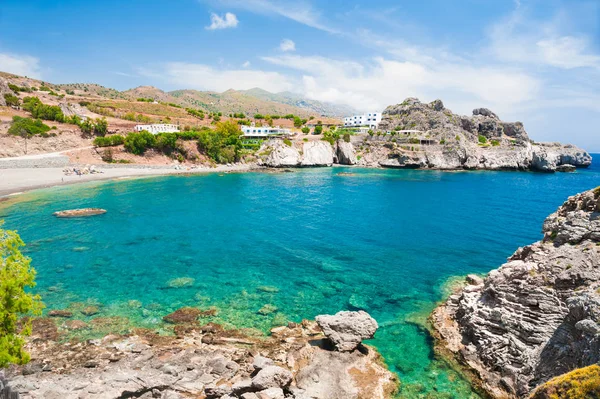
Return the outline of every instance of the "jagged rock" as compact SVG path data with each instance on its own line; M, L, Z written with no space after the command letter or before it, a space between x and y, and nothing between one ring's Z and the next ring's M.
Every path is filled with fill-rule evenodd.
M336 349L343 352L348 351L352 351L361 344L364 339L372 339L378 327L377 322L367 313L363 311L351 312L353 311L343 311L333 315L321 315L316 317L316 321L321 328L328 339L332 342Z
M274 365L274 364L273 360L262 356L255 356L252 364L255 370L258 371L262 370L266 367Z
M284 140L274 139L264 142L258 152L259 157L261 157L260 164L265 166L277 168L282 167L292 167L300 165L300 152L293 146L289 146L282 141Z
M564 164L562 165L558 165L556 168L556 172L574 172L576 171L576 167L573 165L568 164Z
M515 398L525 397L537 386L553 377L600 361L600 298L598 294L600 283L600 188L571 197L554 213L547 218L543 226L544 240L518 250L499 269L491 271L480 287L466 288L451 297L433 312L432 319L440 353L450 353L464 366L475 371L472 375L477 377L475 383L486 389L492 397Z
M258 390L264 390L270 388L280 388L289 386L292 380L293 376L290 371L278 366L268 366L260 370L252 379L252 386Z
M350 142L346 142L342 140L338 140L337 145L337 149L336 153L337 157L337 163L344 165L354 165L357 163L357 159L356 152L352 143Z
M310 142L303 143L303 154L301 162L301 166L331 166L333 163L334 154L333 153L333 147L328 142L322 141L314 141Z
M467 283L473 285L482 285L484 282L483 278L482 278L477 275L473 274L469 274L466 278Z
M478 108L473 110L473 114L474 116L478 116L479 115L496 119L499 119L497 115L490 110L486 108Z
M0 106L6 106L6 101L4 97L5 94L14 94L10 88L9 89L8 83L5 79L0 77Z
M268 388L270 389L263 390L257 393L257 396L261 399L285 399L285 395L283 390L280 388Z

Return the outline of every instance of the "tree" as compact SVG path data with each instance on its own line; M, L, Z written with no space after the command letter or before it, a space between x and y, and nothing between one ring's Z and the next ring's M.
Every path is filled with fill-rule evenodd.
M146 150L153 147L156 143L156 137L150 133L146 131L142 131L138 133L130 133L126 136L124 141L125 150L136 155L143 155Z
M31 320L27 318L19 322L24 316L33 315L40 315L43 305L39 296L26 292L26 288L31 288L35 286L36 271L30 266L30 259L24 256L19 250L24 244L17 232L2 229L2 222L0 222L0 368L6 367L10 364L25 364L30 360L30 356L24 349L25 337L31 334Z
M307 134L310 132L310 128L306 127L303 127L302 129L302 133Z
M97 118L95 121L94 127L93 129L95 134L99 136L105 136L108 130L108 123L106 119L104 118Z
M321 125L317 125L316 127L315 125L314 133L315 135L319 135L322 134L323 130L323 126Z
M304 124L302 119L300 117L296 116L293 117L294 123L294 127L299 128Z
M198 140L198 149L210 158L219 163L231 163L239 160L239 152L241 148L241 142L240 137L241 133L238 123L231 121L218 122L214 131L209 130L200 132L200 136Z

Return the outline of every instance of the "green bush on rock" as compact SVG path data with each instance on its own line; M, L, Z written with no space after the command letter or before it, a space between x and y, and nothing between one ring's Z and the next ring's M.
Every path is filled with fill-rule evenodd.
M25 364L30 360L30 356L24 349L25 337L31 334L31 323L30 319L20 320L23 316L40 315L43 305L39 296L27 292L26 288L35 287L35 271L30 264L30 259L24 256L20 251L20 247L25 245L16 232L2 229L2 225L0 221L0 368L4 368L10 364Z
M156 143L156 137L150 133L146 131L142 131L137 133L130 133L125 137L124 142L125 148L127 151L136 155L143 155L145 151L153 147Z

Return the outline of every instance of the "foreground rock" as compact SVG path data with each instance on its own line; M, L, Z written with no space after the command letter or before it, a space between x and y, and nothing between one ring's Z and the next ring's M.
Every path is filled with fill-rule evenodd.
M83 209L79 209L60 211L54 213L53 215L60 218L68 218L83 217L92 216L104 214L108 211L98 208L85 208Z
M449 355L470 371L474 382L494 397L501 398L525 397L537 386L556 376L600 362L600 188L570 198L553 214L546 219L543 226L544 240L520 249L500 268L491 272L483 282L475 280L436 309L431 318L438 341L437 350L443 354Z
M236 331L226 331L215 325L200 326L188 324L184 332L176 337L166 337L147 330L139 330L132 336L107 336L103 339L77 343L61 343L47 331L54 324L46 322L33 324L44 326L44 330L35 330L28 347L33 357L31 363L23 367L12 367L7 375L11 389L20 392L22 398L166 398L279 399L326 399L391 398L397 387L395 376L383 367L379 354L370 347L363 351L343 352L328 350L323 334L316 323L308 321L274 329L270 338L250 338Z
M328 315L317 316L316 320L326 336L333 344L336 349L340 351L352 351L358 347L364 339L372 339L378 327L377 322L367 313L363 311L354 312L348 311L344 311L332 316Z

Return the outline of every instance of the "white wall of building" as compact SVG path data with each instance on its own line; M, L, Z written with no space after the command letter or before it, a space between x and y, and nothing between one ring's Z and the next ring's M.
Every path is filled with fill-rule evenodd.
M382 117L381 113L374 112L370 112L365 114L346 117L344 119L344 127L354 127L367 126L371 128L376 128L381 121Z
M249 126L242 125L241 128L242 132L245 137L258 137L281 136L287 136L292 135L292 130L278 127L274 127L264 126L263 127Z
M152 134L167 133L176 133L180 131L178 126L173 124L153 124L149 125L136 125L134 130L138 132L143 131L147 131Z

